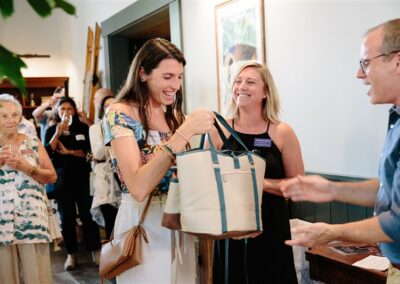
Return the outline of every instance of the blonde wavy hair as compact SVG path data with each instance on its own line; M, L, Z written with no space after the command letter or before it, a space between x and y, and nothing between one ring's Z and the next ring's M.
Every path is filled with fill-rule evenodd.
M279 113L280 115L280 105L278 92L272 76L270 72L267 67L263 64L254 61L250 61L245 63L238 69L230 83L231 91L233 88L233 86L236 79L243 70L247 68L255 68L258 72L264 83L264 88L266 92L266 98L263 100L262 115L265 120L274 123L280 123ZM232 95L231 101L229 105L227 113L229 117L234 118L234 111L236 106L236 102L234 101Z

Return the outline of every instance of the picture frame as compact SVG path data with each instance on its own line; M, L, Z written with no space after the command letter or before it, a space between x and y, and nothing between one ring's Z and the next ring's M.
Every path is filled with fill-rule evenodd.
M265 48L264 11L264 5L263 0L229 0L215 6L216 55L217 65L218 110L221 114L226 115L231 98L231 93L232 79L240 66L244 63L253 60L262 63L266 63Z

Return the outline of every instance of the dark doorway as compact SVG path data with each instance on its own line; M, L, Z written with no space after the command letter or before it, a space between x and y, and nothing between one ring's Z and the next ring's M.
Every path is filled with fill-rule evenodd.
M160 37L172 41L179 46L180 40L180 32L179 1L147 1L139 0L105 21L101 24L103 32L106 62L106 76L107 86L111 88L116 95L125 82L131 61L140 47L150 38ZM178 29L178 36L171 35ZM179 42L174 42L171 38L177 38ZM179 23L179 29L173 26Z

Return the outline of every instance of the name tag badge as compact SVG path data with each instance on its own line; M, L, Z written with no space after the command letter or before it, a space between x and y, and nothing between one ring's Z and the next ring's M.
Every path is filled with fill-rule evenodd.
M260 147L267 148L271 147L272 143L271 139L263 138L255 138L254 141L254 146L256 147Z
M83 140L84 141L85 140L85 136L82 134L77 134L75 137L77 141Z

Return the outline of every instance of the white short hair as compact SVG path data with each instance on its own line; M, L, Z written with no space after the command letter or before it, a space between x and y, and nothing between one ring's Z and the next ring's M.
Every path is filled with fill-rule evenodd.
M17 108L19 114L22 118L22 107L20 103L13 95L7 94L0 94L0 103L3 102L9 102L14 104Z

